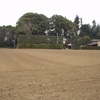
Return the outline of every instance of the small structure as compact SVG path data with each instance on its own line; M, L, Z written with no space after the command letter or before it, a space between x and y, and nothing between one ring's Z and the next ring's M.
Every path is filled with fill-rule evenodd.
M72 47L72 45L68 39L69 38L64 37L63 40L63 45L65 49L71 49Z
M67 43L67 48L70 49L72 48L72 44L70 42L68 45Z
M68 39L64 37L63 40L63 44L66 44L67 40Z
M94 39L90 41L91 42L85 45L87 46L96 46L100 47L100 39Z

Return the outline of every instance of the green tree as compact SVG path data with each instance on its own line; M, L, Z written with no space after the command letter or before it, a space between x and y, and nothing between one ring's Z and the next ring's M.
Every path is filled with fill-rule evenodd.
M91 28L92 32L90 33L92 33L91 38L95 38L96 36L96 21L94 20L93 19L92 24L93 24Z
M74 23L77 29L78 32L79 28L80 20L78 15L77 14L74 20Z
M90 36L91 38L91 26L89 24L85 24L81 26L81 30L79 36L81 37L86 36Z
M75 30L76 32L76 28L74 24L75 23L73 23L69 20L68 19L63 17L64 16L58 15L53 15L49 20L49 28L50 34L55 35L57 35L58 32L58 35L70 36L70 35L74 34Z
M38 34L36 35L40 34L44 34L44 32L46 29L48 25L47 26L48 22L48 18L44 15L42 14L32 13L27 13L25 14L20 18L19 19L16 26L17 28L16 29L16 33L19 34L20 34L30 35L35 34L33 35Z
M88 36L83 36L80 40L80 42L79 40L80 45L84 45L90 42L90 37Z
M100 25L97 25L96 28L95 33L95 37L96 39L100 39Z
M10 25L8 26L4 26L0 27L0 47L12 47L13 45L13 39L15 32L15 27L13 27Z

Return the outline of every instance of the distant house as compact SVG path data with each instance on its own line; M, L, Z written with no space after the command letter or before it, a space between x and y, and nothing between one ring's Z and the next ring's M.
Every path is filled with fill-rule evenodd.
M100 47L100 39L93 39L89 42L91 43L86 44L86 46L96 46Z
M67 40L68 39L64 37L63 40L63 44L66 44Z
M70 42L68 45L67 43L67 48L70 49L72 48L72 44Z
M63 40L63 44L65 47L66 48L71 49L72 47L72 45L68 39L69 38L64 37Z

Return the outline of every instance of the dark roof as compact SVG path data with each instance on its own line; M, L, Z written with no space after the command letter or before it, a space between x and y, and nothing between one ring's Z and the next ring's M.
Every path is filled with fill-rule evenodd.
M96 45L99 43L97 42L91 42L93 43L88 43L87 46L91 46Z

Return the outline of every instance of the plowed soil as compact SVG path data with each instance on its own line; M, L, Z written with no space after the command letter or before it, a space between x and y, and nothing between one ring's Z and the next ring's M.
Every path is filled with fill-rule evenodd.
M0 49L0 100L100 100L100 51L92 50L94 51L86 50L59 50L31 49Z

